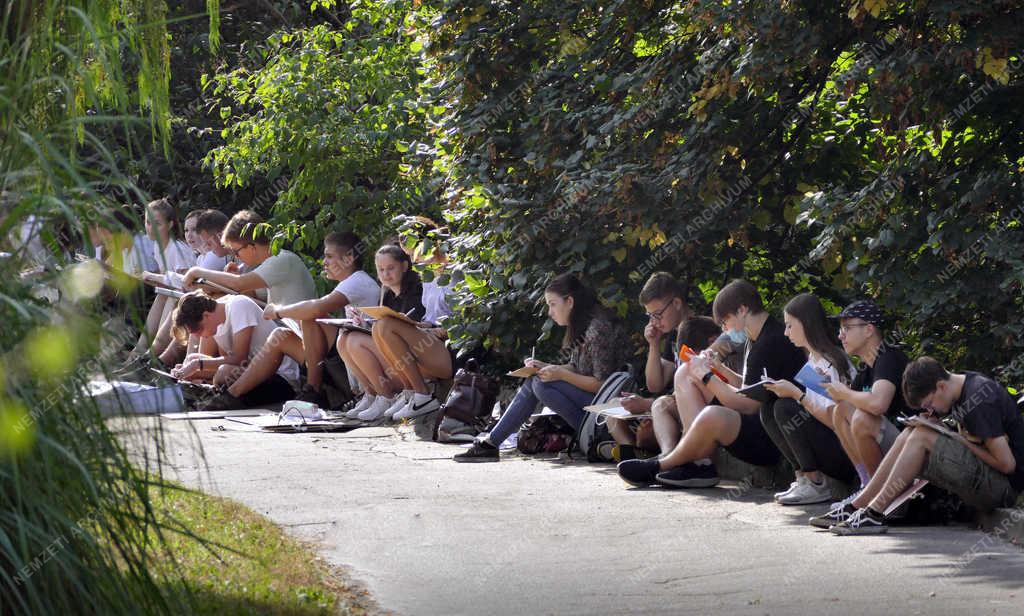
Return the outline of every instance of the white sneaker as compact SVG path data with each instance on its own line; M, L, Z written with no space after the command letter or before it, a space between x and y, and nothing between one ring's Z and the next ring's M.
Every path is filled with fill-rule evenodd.
M796 478L789 486L786 490L774 494L773 498L777 501L782 497L791 493L800 483L805 478L801 475Z
M403 409L408 404L412 397L412 392L408 390L403 390L394 397L395 402L384 412L383 417L387 420L391 421L395 419L394 415Z
M394 420L406 419L410 419L431 413L441 408L441 403L431 394L428 398L417 403L418 394L413 394L406 405L394 415Z
M816 484L805 477L801 477L804 481L788 493L778 499L779 503L785 505L806 505L826 502L831 499L831 490L826 480L823 480L820 484Z
M382 396L378 396L370 407L358 414L358 419L365 421L373 421L383 417L385 411L395 403L395 399Z
M358 419L359 414L364 411L372 405L376 398L374 395L367 393L363 397L355 406L346 413L346 418L351 419Z
M862 487L851 494L847 497L839 501L834 502L830 504L830 509L841 509L847 505L850 504L859 496L863 489Z

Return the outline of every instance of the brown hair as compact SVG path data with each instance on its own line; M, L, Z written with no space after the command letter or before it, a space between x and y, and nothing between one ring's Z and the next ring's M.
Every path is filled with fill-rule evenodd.
M937 382L950 379L950 374L937 360L928 356L922 356L908 364L903 372L902 383L902 390L904 399L907 405L912 408L920 408L921 401L937 390Z
M722 332L720 328L711 317L701 316L697 316L682 320L677 329L677 341L680 346L684 344L697 353L709 347Z
M358 269L362 269L363 257L365 250L365 245L359 237L354 233L349 231L343 232L333 232L327 235L324 239L324 243L332 246L344 252L351 252L353 257L354 266Z
M652 274L643 287L639 295L639 301L642 305L646 305L656 300L671 300L677 298L681 299L685 305L686 303L684 286L676 278L667 272L660 271Z
M217 302L202 290L198 290L187 293L181 297L172 315L173 335L180 342L185 343L190 335L198 328L205 314L214 311L217 306Z
M270 244L270 235L265 229L261 228L265 220L253 210L241 210L231 217L224 228L222 236L222 242L231 241L246 244L257 244L265 246Z
M196 232L203 232L211 234L221 234L228 222L228 218L222 211L211 209L203 210L196 222Z
M758 314L764 312L762 300L759 292L755 286L749 282L738 278L726 285L716 296L713 303L713 318L718 323L722 323L728 316L736 313L740 307L745 306L749 309L751 313Z
M160 215L169 225L169 236L176 239L180 231L180 225L177 216L176 210L167 197L166 197L149 202L146 207L150 212Z

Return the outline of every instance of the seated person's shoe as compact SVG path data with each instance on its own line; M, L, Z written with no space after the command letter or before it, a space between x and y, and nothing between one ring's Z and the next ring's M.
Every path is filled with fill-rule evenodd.
M453 456L454 461L459 462L495 462L499 461L499 451L496 446L485 440L477 440L464 452Z
M830 501L832 497L831 490L827 482L823 479L821 484L816 484L806 477L802 477L803 481L787 493L776 499L780 504L787 505L805 505L822 503Z
M628 484L639 487L645 487L657 483L656 476L660 470L660 463L658 458L651 458L649 459L639 459L627 460L620 462L617 466L617 470L620 477Z
M327 405L327 399L323 392L314 388L308 384L305 384L300 392L293 400L311 403L316 405L321 408L325 408Z
M228 410L237 410L246 408L245 403L240 399L229 393L226 387L219 388L215 395L199 405L196 409L201 412L208 412Z
M411 419L425 415L438 410L441 408L441 403L432 395L425 400L417 401L418 395L414 394L409 397L407 404L393 415L394 420Z
M882 534L888 531L884 516L873 515L868 508L862 508L855 511L844 521L833 526L829 530L834 534L842 536L859 535Z
M376 400L376 396L369 394L364 394L362 398L349 410L346 413L346 419L358 420L359 414L369 408Z
M713 464L698 465L693 463L687 463L667 471L661 472L656 475L657 482L666 486L686 488L701 488L712 487L718 484L720 479Z
M825 514L809 518L809 524L817 528L829 529L833 526L842 522L845 522L856 509L848 502L840 502L833 505Z
M801 482L802 477L798 477L797 479L790 484L786 490L778 492L773 495L774 500L778 501L782 497L786 496L796 488Z

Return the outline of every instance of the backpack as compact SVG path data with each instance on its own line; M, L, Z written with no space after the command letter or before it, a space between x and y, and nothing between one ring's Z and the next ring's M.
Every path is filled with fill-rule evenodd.
M491 413L498 396L500 384L497 379L483 374L476 359L470 358L465 365L456 372L451 389L438 414L433 433L433 440L443 442L462 439L451 439L452 434L461 437L474 436L483 430L489 421Z
M561 417L555 414L537 416L518 430L516 449L525 454L550 453L557 453L570 448L574 439L574 430Z
M588 462L613 462L612 449L615 443L605 423L604 417L595 413L587 412L575 436L574 441L578 446L581 452L585 454ZM605 403L619 396L622 391L632 390L636 388L637 382L629 371L619 371L611 374L604 382L592 401L593 405Z

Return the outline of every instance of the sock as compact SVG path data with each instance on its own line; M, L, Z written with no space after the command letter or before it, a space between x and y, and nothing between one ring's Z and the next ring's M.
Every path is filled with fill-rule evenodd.
M712 460L709 458L701 458L703 459L695 460L693 463L698 466L709 466L713 464Z
M432 397L430 394L414 392L413 397L413 404L418 405L424 403L430 400Z
M618 447L619 457L620 461L635 459L637 458L635 447L632 445L619 445Z
M868 515L876 520L883 520L885 516L884 517L884 513L880 512L869 506L868 505L867 510Z
M861 464L855 464L854 466L857 473L861 482L861 488L865 487L870 481L871 476L867 469L865 465Z

